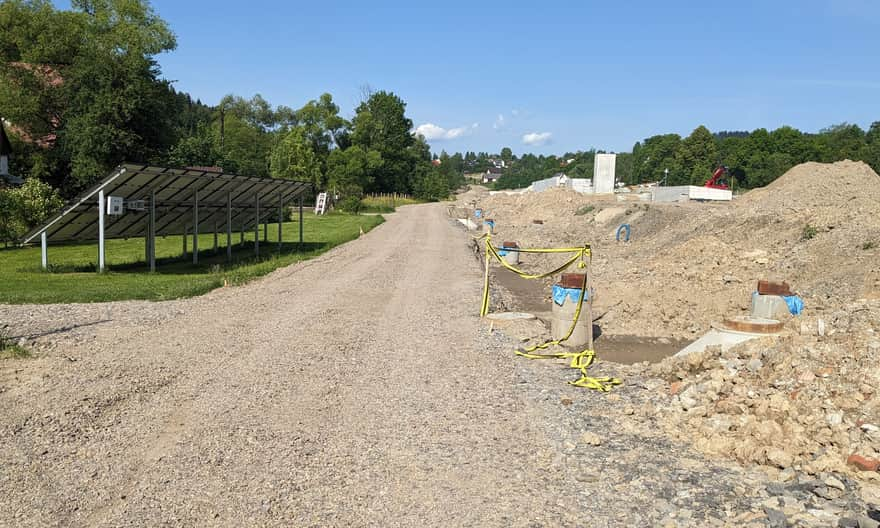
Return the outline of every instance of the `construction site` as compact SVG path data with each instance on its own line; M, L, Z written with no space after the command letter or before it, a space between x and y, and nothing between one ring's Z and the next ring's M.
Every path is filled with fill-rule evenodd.
M1 304L5 335L30 354L0 363L0 446L5 454L0 481L0 522L11 526L104 525L627 526L877 527L880 517L880 371L880 177L862 162L798 165L770 185L722 200L644 200L640 192L583 193L566 186L510 193L473 186L450 202L404 206L371 231L310 260L288 265L250 283L218 288L203 296L158 302L136 300L85 304Z
M880 406L876 393L880 380L880 190L880 177L864 163L845 161L832 164L808 163L795 167L766 188L753 190L728 201L647 202L619 194L586 194L561 186L536 192L492 193L477 187L462 195L450 214L458 217L474 207L484 222L461 222L474 231L488 231L499 248L570 247L588 243L592 249L595 349L598 359L629 365L613 371L624 377L653 378L643 413L658 416L666 432L708 454L756 467L780 482L798 482L798 474L820 479L815 495L831 500L840 498L848 488L829 474L849 476L866 502L880 502ZM560 338L550 325L556 311L552 291L554 278L526 281L496 264L491 271L497 311L519 313L523 317L492 326L526 344ZM554 255L519 253L516 265L528 274L555 268L561 260ZM810 519L809 507L781 502L789 520L836 527L835 518ZM784 297L799 299L797 310L770 301Z

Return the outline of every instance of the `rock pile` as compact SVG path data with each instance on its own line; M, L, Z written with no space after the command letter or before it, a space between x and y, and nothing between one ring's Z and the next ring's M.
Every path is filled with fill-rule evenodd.
M660 408L668 428L674 435L687 440L706 453L734 458L742 462L759 464L785 471L800 471L813 475L829 472L846 473L866 482L864 499L880 504L880 475L874 466L880 458L880 362L880 301L860 300L823 316L789 321L788 334L778 338L764 338L747 342L722 353L719 346L680 358L669 358L651 368L652 373L667 380L670 397L663 398Z

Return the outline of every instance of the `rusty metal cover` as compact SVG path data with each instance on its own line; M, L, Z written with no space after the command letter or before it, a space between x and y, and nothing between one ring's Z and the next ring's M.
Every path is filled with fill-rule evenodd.
M502 243L502 248L519 248L518 244L516 242L506 241Z
M544 223L543 220L542 220L534 219L536 220L532 220L533 225L534 224L541 225Z
M759 280L758 283L757 290L760 295L775 295L788 296L792 295L789 284L786 282L776 282L764 280Z
M723 325L727 328L734 331L761 334L774 334L780 332L783 328L783 323L777 320L760 318L745 316L740 316L723 320Z
M558 284L559 285L564 288L577 289L583 289L586 278L586 274L574 273L563 273L560 280Z

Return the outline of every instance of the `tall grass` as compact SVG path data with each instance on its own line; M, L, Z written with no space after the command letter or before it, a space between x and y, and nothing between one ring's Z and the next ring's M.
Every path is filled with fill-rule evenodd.
M394 212L396 207L406 205L425 203L406 194L388 193L390 194L373 194L365 196L362 200L361 212L382 213L387 213Z

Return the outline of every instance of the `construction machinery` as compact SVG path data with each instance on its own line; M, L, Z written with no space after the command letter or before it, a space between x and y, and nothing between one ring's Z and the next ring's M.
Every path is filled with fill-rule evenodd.
M709 180L707 180L704 186L710 188L728 190L729 188L729 169L725 166L718 166Z

